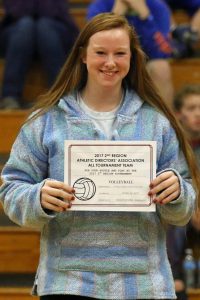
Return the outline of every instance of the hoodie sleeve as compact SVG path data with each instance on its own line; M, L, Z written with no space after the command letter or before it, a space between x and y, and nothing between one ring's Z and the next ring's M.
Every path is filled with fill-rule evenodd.
M9 160L8 161L2 171L2 185L0 188L0 196L5 212L11 220L19 225L38 229L42 228L44 224L54 217L54 213L50 214L46 214L40 203L40 192L48 173L48 153L43 144L44 123L45 116L42 116L31 122L24 125L21 130L12 148Z
M180 150L178 141L175 133L173 129L169 126L163 131L163 145L162 150L159 156L158 162L157 175L163 172L171 170L176 174L179 180L181 191L179 197L165 205L157 205L157 211L158 213L164 221L170 224L175 225L183 226L188 223L194 210L195 204L196 194L192 185L190 176L185 158L183 154Z

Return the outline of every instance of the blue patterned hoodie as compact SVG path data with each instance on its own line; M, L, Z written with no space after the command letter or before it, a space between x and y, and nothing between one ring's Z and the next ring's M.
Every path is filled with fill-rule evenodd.
M34 286L33 293L41 295L52 294L71 294L103 299L175 299L173 280L166 252L166 242L165 231L167 223L178 225L183 225L187 223L192 213L195 199L195 194L191 185L184 160L179 158L179 146L175 133L167 119L148 104L144 102L132 91L126 91L123 103L117 112L116 121L117 126L113 133L112 140L130 141L135 140L150 140L157 141L157 173L169 169L174 170L180 179L181 193L178 199L166 205L157 205L157 212L108 212L68 211L60 213L48 213L43 210L40 203L40 192L46 178L63 181L64 175L64 140L105 140L104 134L95 128L91 120L80 108L76 100L76 93L67 96L62 99L49 111L31 122L23 126L13 146L9 159L2 172L3 184L0 189L0 196L6 213L11 220L22 226L41 229L41 240L40 259Z

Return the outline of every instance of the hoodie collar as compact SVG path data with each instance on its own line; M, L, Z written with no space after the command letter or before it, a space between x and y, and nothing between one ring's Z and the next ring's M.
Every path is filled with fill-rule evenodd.
M144 101L132 90L131 90L126 89L124 95L124 99L122 104L117 113L117 115L123 118L132 118L135 113L140 109ZM58 104L58 107L65 111L67 115L71 118L79 118L84 119L89 118L81 109L77 101L77 91L74 92L62 98L61 98Z

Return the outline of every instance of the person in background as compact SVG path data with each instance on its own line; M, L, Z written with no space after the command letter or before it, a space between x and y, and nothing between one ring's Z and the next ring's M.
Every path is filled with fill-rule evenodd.
M42 96L34 109L32 114L22 128L12 148L10 157L2 172L2 185L0 189L0 196L5 212L12 221L22 226L41 229L41 251L38 269L32 293L39 295L41 300L66 299L114 299L118 300L133 299L175 299L173 278L166 251L166 224L185 225L193 214L196 198L196 192L200 179L192 152L174 115L158 94L146 69L145 55L140 46L136 33L125 17L110 13L102 13L93 18L83 29L77 39L71 52L56 81L47 94ZM76 194L75 188L64 181L64 140L105 141L137 141L153 140L157 142L156 177L152 179L146 196L152 197L156 207L156 212L78 211L72 210ZM182 160L179 164L179 155L183 150Z
M174 57L180 58L193 56L195 53L195 48L197 44L200 40L200 0L164 0L168 5L172 11L171 24L171 28L172 36L174 39L174 49L176 49L174 52ZM176 24L176 20L173 17L173 11L179 9L184 10L189 17L189 22L181 24Z
M166 4L159 0L93 0L88 8L87 18L89 19L101 12L113 12L120 15L125 15L130 24L134 27L138 35L142 48L146 54L148 60L147 64L148 70L163 99L170 105L172 104L174 94L173 91L174 89L171 74L171 69L168 58L172 56L173 50L170 43L170 22L171 14Z
M33 0L26 1L22 0L3 0L3 6L5 11L5 15L1 24L0 33L0 40L1 50L5 57L5 67L3 76L2 89L0 100L0 109L17 109L23 107L23 89L27 73L30 68L32 61L37 57L40 61L46 72L48 85L52 85L66 58L78 34L78 29L69 13L68 4L66 0L47 0L43 1Z
M177 93L174 100L174 109L177 116L181 123L189 141L195 153L198 162L200 167L200 85L196 84L191 84L185 86L181 89Z
M168 253L175 281L175 286L178 300L182 300L187 299L185 287L183 267L183 260L185 255L185 251L188 247L192 249L196 260L200 260L200 212L193 215L191 220L187 226L182 228L174 226L169 226L167 237ZM174 109L177 116L181 123L187 138L191 145L194 151L198 165L200 166L200 85L197 84L195 85L190 84L185 86L178 91L175 97L174 102Z
M186 253L186 249L192 249L192 251L196 266L197 271L198 266L198 262L200 262L200 209L195 213L194 213L189 223L185 227L181 227L170 225L168 229L167 236L167 247L168 255L171 266L174 279L176 295L178 300L184 300L188 299L186 284L185 279L183 263ZM194 278L193 277L194 284L194 288L197 287L197 283L199 274L195 271Z

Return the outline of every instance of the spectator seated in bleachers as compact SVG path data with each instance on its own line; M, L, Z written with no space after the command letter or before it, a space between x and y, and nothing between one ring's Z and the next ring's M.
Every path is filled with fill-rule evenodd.
M174 56L178 58L189 57L195 55L195 47L200 39L200 0L164 0L169 6L172 11L179 9L183 10L189 18L191 20L187 23L177 24L172 16L172 22L171 26L172 36L174 39L174 47L177 51L174 51Z
M70 50L79 31L74 21L69 13L68 4L66 0L44 0L46 1L30 0L26 1L20 0L4 0L3 3L5 12L5 16L0 27L0 47L5 57L5 67L2 85L2 91L0 105L0 109L17 109L23 106L23 102L22 98L25 79L32 62L36 57L40 60L46 72L47 76L48 86L52 85L66 58Z
M183 300L187 299L187 295L185 289L185 281L183 269L183 261L185 254L185 250L190 247L193 251L194 257L196 261L200 260L200 212L196 213L198 214L194 214L189 224L185 227L180 227L170 226L168 230L168 239L167 239L169 259L172 267L173 274L175 281L175 286L178 300ZM197 161L197 163L200 167L200 85L189 85L183 87L176 95L174 101L174 109L180 121L194 151ZM197 277L194 285L197 286ZM198 280L200 281L200 277Z
M177 116L181 123L193 149L196 155L197 160L200 167L200 85L195 84L197 85L188 85L183 87L176 95L174 101L174 108Z
M151 76L155 83L163 99L171 105L173 98L173 87L171 75L171 70L168 59L172 54L172 49L170 43L170 27L171 13L167 5L160 0L108 0L95 0L88 6L88 11L87 18L90 19L94 16L102 12L113 12L121 15L125 15L129 22L129 23L133 25L138 35L142 47L148 58L147 66Z

